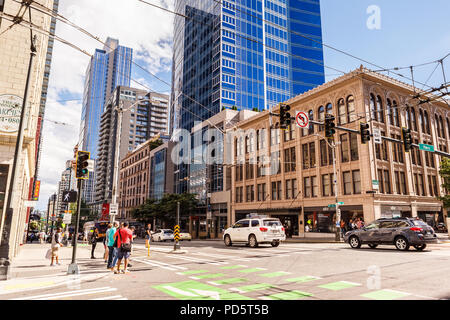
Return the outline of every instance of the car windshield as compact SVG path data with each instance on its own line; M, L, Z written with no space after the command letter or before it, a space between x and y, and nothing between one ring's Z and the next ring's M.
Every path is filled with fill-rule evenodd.
M274 227L281 226L281 222L278 220L263 220L263 225L265 226Z
M170 230L164 230L164 233L167 234L171 234L174 232Z
M415 226L428 226L428 224L421 220L414 220L412 221Z

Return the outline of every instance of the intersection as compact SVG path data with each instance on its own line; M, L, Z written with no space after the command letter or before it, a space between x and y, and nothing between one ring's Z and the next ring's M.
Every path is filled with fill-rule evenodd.
M5 284L0 289L0 299L41 300L239 300L429 300L449 299L450 295L448 279L445 275L450 271L450 243L442 243L431 246L423 252L414 251L400 252L391 246L381 246L374 250L364 246L356 251L343 243L285 243L277 248L262 246L253 249L243 246L225 247L221 241L195 241L182 244L182 249L188 251L183 254L171 254L173 243L151 243L150 257L144 243L136 243L133 250L131 274L113 274L107 270L101 259L92 260L83 258L89 253L90 246L80 247L80 277L75 279L64 274L71 259L62 259L62 267L50 274L16 279L14 284ZM103 249L97 249L97 256L103 253ZM37 244L32 250L40 250Z

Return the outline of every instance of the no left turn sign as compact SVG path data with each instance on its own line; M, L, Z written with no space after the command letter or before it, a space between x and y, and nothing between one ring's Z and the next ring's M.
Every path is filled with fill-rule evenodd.
M297 113L296 120L297 126L301 128L308 128L309 126L309 118L306 113L302 112L298 112L300 113Z

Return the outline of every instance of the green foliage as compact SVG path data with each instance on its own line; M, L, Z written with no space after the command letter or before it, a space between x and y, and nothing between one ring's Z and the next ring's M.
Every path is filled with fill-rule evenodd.
M450 159L448 158L443 158L440 165L441 169L440 170L440 174L443 179L444 183L443 185L442 185L447 192L447 195L444 196L439 198L443 203L444 208L450 208L450 194L448 194L450 191Z
M151 151L157 148L163 144L164 143L162 139L157 139L159 140L151 141L150 144L150 151Z
M30 230L38 230L39 228L39 222L34 220L32 221L30 221L29 226Z
M148 222L155 218L165 222L169 225L175 225L176 221L177 202L180 202L180 217L189 215L198 205L198 201L194 194L184 193L186 194L165 194L161 200L147 199L144 204L132 210L131 214L133 218L141 222Z

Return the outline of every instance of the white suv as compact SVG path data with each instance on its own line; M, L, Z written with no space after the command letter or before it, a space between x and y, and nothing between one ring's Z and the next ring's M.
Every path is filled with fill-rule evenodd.
M250 217L250 218L240 220L231 227L225 230L223 237L226 246L232 246L233 243L247 243L250 247L254 248L263 243L269 243L274 247L279 246L280 242L286 240L285 230L279 219L275 218Z

